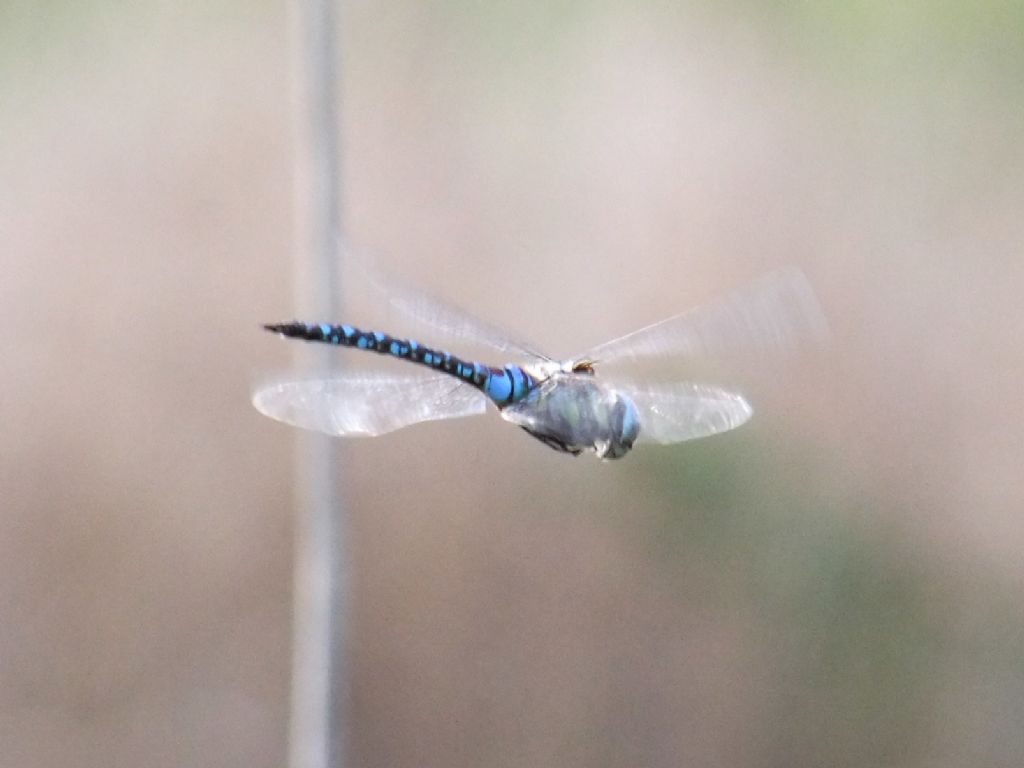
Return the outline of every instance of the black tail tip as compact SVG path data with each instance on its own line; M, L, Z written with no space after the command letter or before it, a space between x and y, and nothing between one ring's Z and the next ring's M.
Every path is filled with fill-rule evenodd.
M269 332L289 336L295 336L300 330L305 329L303 325L295 321L284 323L262 324L262 328Z

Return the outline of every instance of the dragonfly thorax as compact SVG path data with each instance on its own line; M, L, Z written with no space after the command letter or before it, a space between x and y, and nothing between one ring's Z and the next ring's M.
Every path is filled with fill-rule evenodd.
M628 397L602 384L590 373L557 372L550 376L534 389L522 400L506 407L501 411L503 418L522 427L532 435L555 449L574 454L592 449L600 458L620 458L630 451L640 431L640 421L636 406Z

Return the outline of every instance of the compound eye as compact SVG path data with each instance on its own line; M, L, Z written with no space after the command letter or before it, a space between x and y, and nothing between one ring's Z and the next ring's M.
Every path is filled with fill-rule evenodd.
M595 373L592 361L584 360L574 362L572 372L580 374L591 375Z

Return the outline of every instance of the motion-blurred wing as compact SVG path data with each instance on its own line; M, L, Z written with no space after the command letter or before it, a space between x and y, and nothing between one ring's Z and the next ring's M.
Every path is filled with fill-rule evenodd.
M742 396L718 388L688 383L622 387L621 391L633 401L638 410L640 418L639 442L651 442L665 444L686 441L728 431L745 423L752 416L752 408Z
M654 357L717 358L749 354L775 354L793 351L802 345L824 342L828 335L827 322L811 287L803 273L795 267L787 267L766 275L716 300L600 345L577 358L607 363Z
M269 417L294 426L337 436L377 436L418 422L456 418L485 413L487 399L481 392L448 376L428 376L381 374L352 372L321 379L314 378L277 380L258 387L254 392L252 400L257 410Z
M415 322L440 331L448 338L484 345L500 352L524 359L549 359L527 343L512 339L504 330L495 325L476 317L460 307L429 295L418 288L406 284L372 264L364 257L341 242L340 247L348 260L359 268L367 282L386 299L391 306Z

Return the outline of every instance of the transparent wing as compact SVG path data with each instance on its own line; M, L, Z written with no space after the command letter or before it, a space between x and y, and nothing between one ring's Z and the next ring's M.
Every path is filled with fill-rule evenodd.
M531 345L511 338L500 328L476 317L462 309L439 299L430 296L414 287L404 284L396 278L386 274L343 243L340 246L348 261L356 265L370 284L385 297L391 306L414 321L440 331L451 338L478 343L504 353L510 353L519 358L551 359L535 351Z
M691 440L731 430L745 423L752 416L752 408L742 396L718 388L690 383L646 385L622 387L621 391L633 401L639 412L641 426L638 441L666 444Z
M822 342L828 337L828 326L821 308L807 279L798 268L786 267L766 275L716 300L600 345L576 358L608 363L655 357L718 358L749 354L769 354L789 352L805 344Z
M259 386L254 392L252 401L257 410L269 417L294 426L337 436L377 436L418 422L465 417L485 412L487 400L481 392L448 376L418 376L352 372L333 375L329 378L301 378L278 380Z

